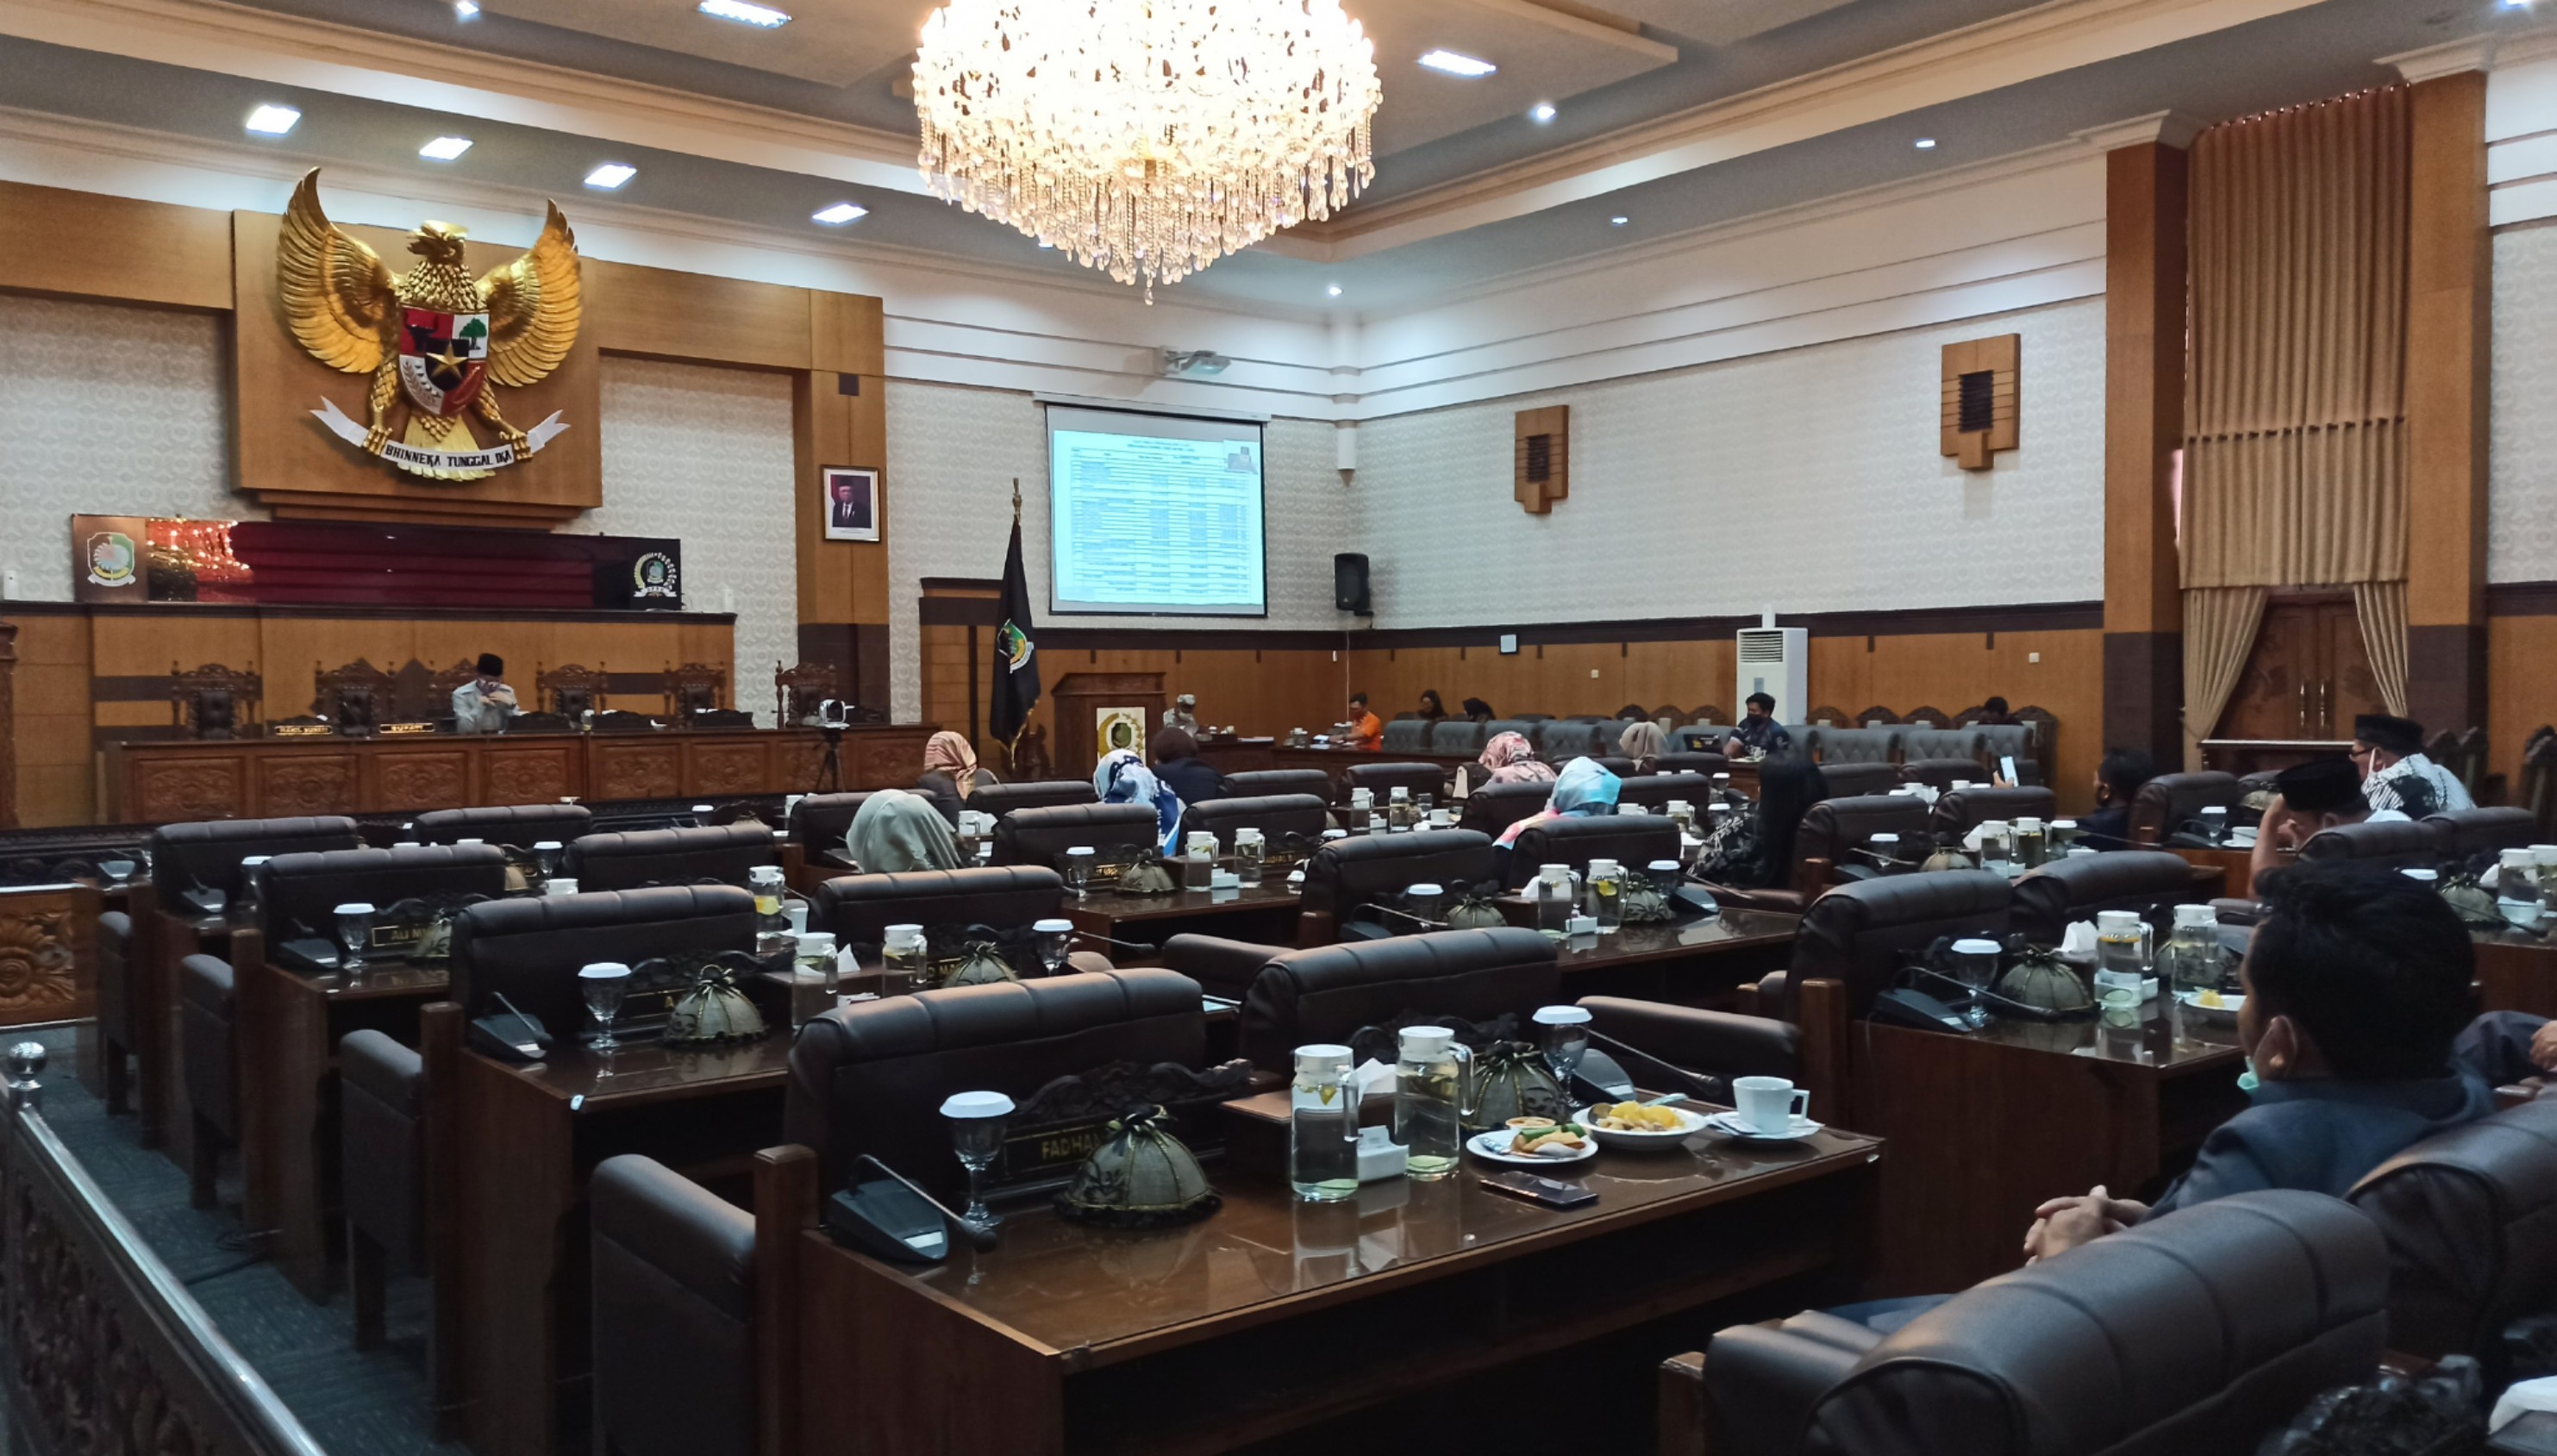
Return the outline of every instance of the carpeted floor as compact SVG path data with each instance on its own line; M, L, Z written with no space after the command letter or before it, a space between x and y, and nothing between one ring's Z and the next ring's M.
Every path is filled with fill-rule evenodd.
M429 1434L425 1373L426 1284L416 1277L392 1280L386 1346L360 1355L351 1345L351 1312L342 1290L326 1305L314 1304L289 1284L272 1264L242 1247L234 1170L226 1163L219 1208L201 1211L189 1208L187 1174L161 1152L140 1149L132 1116L110 1118L73 1076L75 1032L68 1027L37 1033L52 1055L42 1081L48 1122L161 1258L191 1289L225 1337L258 1371L322 1446L334 1452L388 1456L465 1450L458 1444L438 1445Z

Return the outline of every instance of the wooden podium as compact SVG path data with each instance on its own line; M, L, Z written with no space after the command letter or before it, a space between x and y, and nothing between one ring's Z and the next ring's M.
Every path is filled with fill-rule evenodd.
M1162 674L1153 672L1086 672L1065 675L1051 691L1056 717L1056 773L1068 777L1089 777L1104 750L1097 733L1102 714L1117 710L1134 715L1138 730L1134 742L1124 744L1144 755L1146 734L1159 723L1164 704Z

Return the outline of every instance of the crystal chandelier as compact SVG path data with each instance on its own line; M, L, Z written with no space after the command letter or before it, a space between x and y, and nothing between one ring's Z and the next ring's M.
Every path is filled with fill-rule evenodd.
M1015 228L1124 283L1174 282L1302 219L1327 217L1374 178L1369 124L1381 98L1371 44L1336 0L949 0L925 24L913 75L921 131L920 168L934 195Z

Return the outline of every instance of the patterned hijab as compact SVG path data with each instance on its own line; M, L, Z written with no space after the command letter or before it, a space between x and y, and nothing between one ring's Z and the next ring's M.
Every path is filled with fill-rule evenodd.
M1647 720L1639 720L1630 723L1622 732L1619 742L1619 754L1636 760L1638 765L1658 757L1665 751L1667 742L1666 732L1657 723Z
M1116 749L1104 757L1096 768L1093 780L1094 790L1103 803L1140 803L1152 805L1158 814L1158 851L1167 858L1178 853L1181 804L1176 794L1160 782L1138 754L1129 749Z
M1493 735L1480 754L1478 762L1491 773L1487 782L1496 783L1552 781L1555 776L1554 769L1534 757L1534 751L1522 733L1512 730Z
M963 868L964 861L949 823L928 798L901 790L888 789L875 792L858 809L847 837L847 852L864 872L880 873Z
M1618 776L1591 758L1584 756L1572 759L1558 775L1545 810L1513 825L1499 839L1500 846L1511 846L1526 828L1567 817L1613 814L1622 784Z
M942 773L951 779L962 799L972 795L980 763L967 739L957 731L943 730L934 733L927 742L923 758L925 771Z

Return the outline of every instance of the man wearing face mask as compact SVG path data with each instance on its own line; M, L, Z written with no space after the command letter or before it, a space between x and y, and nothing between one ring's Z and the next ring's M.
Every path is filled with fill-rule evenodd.
M2284 1187L2341 1196L2369 1171L2420 1139L2492 1114L2494 1095L2480 1070L2454 1053L2465 1050L2475 952L2456 912L2431 888L2397 873L2358 866L2305 866L2274 873L2266 882L2267 909L2240 970L2239 1040L2250 1061L2252 1106L2212 1131L2190 1171L2151 1205L2110 1196L2105 1187L2043 1204L2024 1244L2028 1258L2047 1257L2147 1219L2238 1192Z

